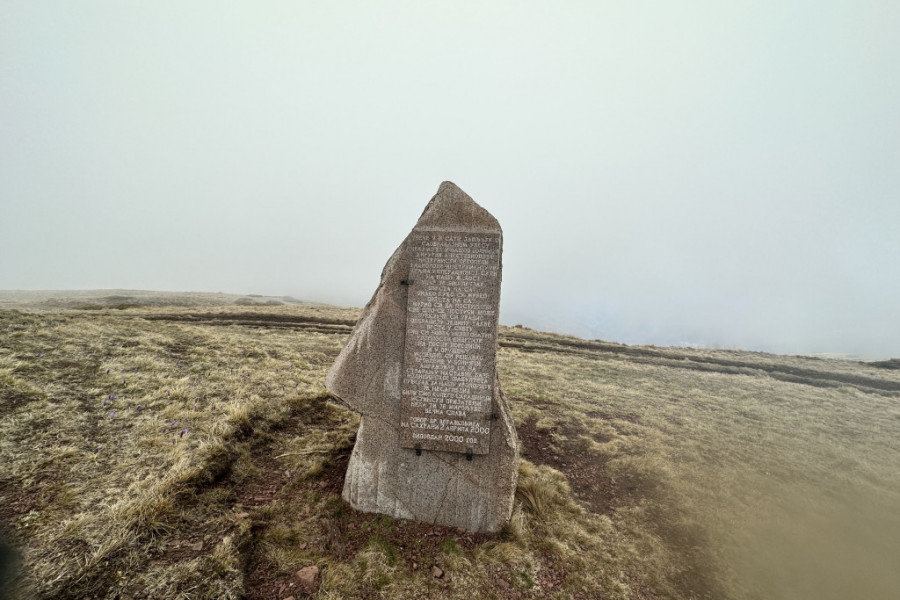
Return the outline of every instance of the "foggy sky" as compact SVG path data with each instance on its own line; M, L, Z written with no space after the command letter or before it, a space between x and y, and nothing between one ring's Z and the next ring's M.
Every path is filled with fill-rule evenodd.
M272 294L362 307L375 289L381 269L443 180L452 180L499 219L505 238L501 322L629 343L711 345L792 353L831 352L900 357L900 4L892 0L573 2L53 2L4 0L0 6L0 289L74 289L123 288Z

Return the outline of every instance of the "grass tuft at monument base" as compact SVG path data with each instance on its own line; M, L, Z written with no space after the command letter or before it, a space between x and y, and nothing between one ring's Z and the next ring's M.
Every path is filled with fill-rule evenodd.
M18 553L18 568L4 583L6 597L39 598L497 598L795 598L799 599L894 598L900 580L894 564L900 548L900 371L855 362L737 352L627 346L502 327L497 368L517 425L523 456L513 518L501 534L487 535L355 512L339 498L359 418L325 393L322 380L355 322L356 310L237 297L119 293L109 296L6 301L0 315L0 539Z

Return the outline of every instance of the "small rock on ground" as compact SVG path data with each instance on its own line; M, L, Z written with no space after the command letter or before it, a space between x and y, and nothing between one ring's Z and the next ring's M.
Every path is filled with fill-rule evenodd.
M313 565L302 568L295 573L295 577L303 584L309 586L313 585L319 574L319 567Z

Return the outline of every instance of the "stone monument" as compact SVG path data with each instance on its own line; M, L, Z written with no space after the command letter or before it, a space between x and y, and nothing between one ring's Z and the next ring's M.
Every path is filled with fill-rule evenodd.
M511 416L501 392L495 365L501 271L502 231L496 219L451 182L443 182L413 229L386 263L379 286L362 313L349 340L326 377L326 388L361 415L360 426L347 470L343 498L358 510L481 532L499 531L510 519L518 471L517 439Z

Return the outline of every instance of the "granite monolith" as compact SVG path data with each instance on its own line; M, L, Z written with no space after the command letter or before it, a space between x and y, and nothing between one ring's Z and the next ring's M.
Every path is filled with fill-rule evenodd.
M344 500L358 510L481 532L496 532L508 522L512 511L519 461L515 429L497 377L496 356L502 246L502 231L496 219L451 182L443 182L413 229L386 263L379 286L362 313L348 341L326 377L326 389L362 415L356 441L348 466L343 491Z

